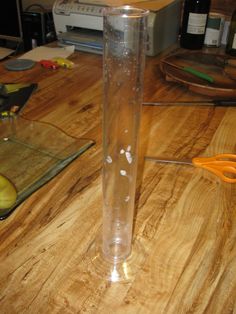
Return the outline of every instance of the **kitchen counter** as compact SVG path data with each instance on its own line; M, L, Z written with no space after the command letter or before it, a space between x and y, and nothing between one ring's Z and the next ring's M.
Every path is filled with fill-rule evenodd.
M102 224L102 184L101 179L102 157L102 126L101 122L102 100L102 56L77 52L70 57L76 66L71 70L61 68L55 71L43 68L38 64L30 70L19 72L8 72L0 63L0 82L29 82L38 83L38 90L32 95L22 113L23 117L53 124L72 136L93 139L96 143L55 177L25 200L7 219L0 221L0 313L8 313L136 313L172 313L233 313L236 309L236 184L224 183L215 175L205 170L183 165L163 164L143 159L147 155L184 159L199 156L211 156L218 153L236 153L236 107L190 106L143 106L140 140L140 150L133 239L143 247L144 257L134 280L129 283L109 283L93 274L88 266L89 251ZM209 100L206 96L196 94L175 83L166 82L159 69L159 57L147 58L144 89L144 101Z

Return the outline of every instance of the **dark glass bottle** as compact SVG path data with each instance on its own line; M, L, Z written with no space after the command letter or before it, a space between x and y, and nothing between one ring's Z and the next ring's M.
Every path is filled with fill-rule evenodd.
M211 1L209 0L185 0L184 4L183 13L182 25L181 32L180 43L181 47L188 49L200 49L203 47L206 28L207 19L209 12Z
M226 48L226 53L227 53L233 56L236 56L236 8L233 13L230 25L229 30L228 38Z

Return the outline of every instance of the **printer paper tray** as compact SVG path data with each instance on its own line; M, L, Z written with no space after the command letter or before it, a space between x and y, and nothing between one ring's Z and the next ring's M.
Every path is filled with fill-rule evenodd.
M101 54L103 53L103 39L102 32L91 30L84 29L80 30L75 30L69 31L58 35L58 39L60 44L63 45L74 45L76 50L91 52Z
M67 41L68 40L61 41L60 39L59 44L59 46L73 45L75 46L75 50L79 51L90 52L98 54L103 54L103 48L94 47L94 46L87 44L81 44L77 42Z

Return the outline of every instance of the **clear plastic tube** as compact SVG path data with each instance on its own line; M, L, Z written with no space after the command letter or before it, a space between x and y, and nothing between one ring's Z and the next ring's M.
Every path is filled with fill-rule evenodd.
M143 82L143 76L145 61L146 29L146 22L148 11L127 6L122 7L106 9L104 13L104 57L103 61L104 77L103 132L103 151L104 155L103 174L103 217L102 250L104 258L112 262L119 262L124 260L131 254L132 232L133 225L137 167L138 151L138 137L142 102Z
M125 282L133 280L145 255L141 245L138 241L133 242L132 236L133 226L137 168L138 150L138 141L143 89L143 78L145 62L146 30L147 18L149 11L127 6L107 8L104 13L104 49L103 68L104 90L103 117L103 223L102 234L97 238L89 251L89 269L97 275L111 282Z

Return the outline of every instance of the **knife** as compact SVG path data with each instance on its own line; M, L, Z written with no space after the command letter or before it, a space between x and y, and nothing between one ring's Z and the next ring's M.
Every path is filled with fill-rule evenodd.
M236 99L218 99L220 100L202 101L169 101L149 102L143 102L143 105L146 106L207 106L226 107L236 107Z
M163 63L168 65L179 70L190 73L191 74L196 77L200 78L207 81L207 82L212 83L214 82L214 78L209 75L208 74L201 71L195 69L190 66L180 66L176 64L170 62L166 60L164 60Z

